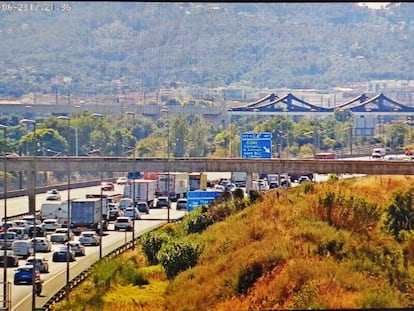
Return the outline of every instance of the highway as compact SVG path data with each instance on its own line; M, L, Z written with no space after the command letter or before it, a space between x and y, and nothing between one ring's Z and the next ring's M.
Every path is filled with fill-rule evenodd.
M45 281L41 297L36 297L36 308L40 308L66 284L66 262L60 263L56 263L52 262L52 251L62 245L63 244L54 244L51 252L44 253L44 257L49 260L50 269L50 273L40 275ZM11 290L11 310L32 310L32 285L13 285L14 268L11 267L7 269L7 280L12 283ZM135 220L135 237L162 224L167 222L167 209L151 209L149 215L141 214L142 220ZM132 232L126 232L122 231L118 232L113 231L113 224L109 224L109 230L104 235L102 242L102 256L105 256L123 245L132 240ZM77 257L75 262L70 263L70 280L76 276L99 260L99 246L86 246L86 256L82 257ZM9 198L7 202L8 216L28 212L28 197ZM84 198L86 193L100 193L100 187L99 186L77 189L70 190L70 198ZM186 211L175 211L175 203L170 210L170 219L173 220L183 217ZM36 208L40 208L41 203L46 202L45 194L38 194L36 197ZM115 191L107 193L123 193L123 186L115 185ZM67 191L61 191L62 200L67 200ZM4 199L0 208L0 215L3 216ZM20 258L19 265L24 264L25 260ZM75 241L79 238L75 236Z

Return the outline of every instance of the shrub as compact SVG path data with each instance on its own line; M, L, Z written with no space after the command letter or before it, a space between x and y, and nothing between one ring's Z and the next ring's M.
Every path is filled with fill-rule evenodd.
M257 201L261 196L260 197L260 192L256 190L249 190L249 198L251 203L253 203Z
M203 212L203 208L201 207L197 207L199 208L194 209L191 213L187 214L183 221L183 225L184 231L188 234L193 233L197 233L201 232L207 228L209 226L214 223L212 216L206 212Z
M238 279L237 288L237 293L242 294L246 293L251 286L255 283L258 278L262 276L263 272L263 266L259 263L255 262L247 267L248 268L243 269L239 275Z
M202 252L202 248L200 245L181 240L179 241L171 241L168 243L164 244L158 254L158 260L163 267L165 271L168 278L173 278L179 273L195 265L199 256Z
M405 230L410 230L414 229L414 210L412 206L413 200L413 188L411 188L405 192L401 191L397 191L393 197L393 201L387 210L386 219L384 223L388 231L397 239L400 231Z
M167 233L160 231L152 231L144 234L140 237L141 246L142 250L146 256L150 264L158 264L158 262L157 255L163 244L167 242L171 239L169 235Z

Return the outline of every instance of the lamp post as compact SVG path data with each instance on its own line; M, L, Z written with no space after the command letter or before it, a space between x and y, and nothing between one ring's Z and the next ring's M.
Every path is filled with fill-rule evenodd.
M101 260L102 256L102 249L103 225L103 202L102 198L103 194L102 184L103 180L103 168L102 161L101 161L100 174L100 180L101 184L100 191L100 214L99 233L100 237L99 248L99 257ZM100 118L100 130L102 131L103 114L95 113L94 112L93 117L98 118ZM103 154L103 150L102 149L100 155L101 159L102 159Z
M166 188L167 192L167 196L169 197L170 189L170 167L169 163L170 159L170 143L169 124L169 110L165 108L161 109L162 114L163 113L167 113L167 183ZM170 221L170 204L168 204L167 207L167 223L171 222Z
M34 165L31 177L33 189L33 193L31 196L29 192L29 213L33 214L33 243L33 256L36 257L36 221L35 223L36 215L36 209L35 205L36 199L36 176L37 172L36 167L36 161L34 161ZM37 147L36 128L36 121L31 119L21 119L20 123L25 125L29 125L29 124L33 125L33 134L34 138L35 152L34 156L36 156ZM35 301L36 297L35 282L35 277L36 273L35 264L33 264L32 271L32 310L34 311L36 309L36 305Z
M70 279L70 262L69 257L70 249L70 245L69 241L70 241L71 219L71 211L70 196L71 180L71 176L70 161L68 161L67 164L68 165L67 170L67 181L68 179L67 188L67 242L68 240L67 245L66 268L66 297L67 301L69 298L69 294L70 286L69 287ZM70 122L71 118L67 116L59 116L58 119L67 121L67 135L68 137L67 140L69 144ZM68 154L69 156L69 152L68 150Z
M7 178L6 149L6 131L8 127L6 125L0 124L0 130L3 130L3 155L4 167L3 178L4 200L4 204L3 227L4 236L3 245L3 300L3 306L6 310L8 309L7 302L7 234L6 236L7 226Z
M135 189L136 185L135 184L135 177L132 182L132 187L133 207L133 221L132 240L132 248L134 251L135 247L135 224L136 214L135 216L136 209L136 205L135 196L136 198ZM135 165L136 161L136 141L133 132L135 128L135 112L129 112L131 111L125 113L128 115L132 115L133 122L132 125L131 133L134 137L134 149L133 153L134 161L134 175L136 171Z

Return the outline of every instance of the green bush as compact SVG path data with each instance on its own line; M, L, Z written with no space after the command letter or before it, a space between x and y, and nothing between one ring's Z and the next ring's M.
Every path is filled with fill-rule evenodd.
M164 244L158 254L158 260L163 267L166 273L167 277L171 279L181 272L189 268L194 266L197 262L197 260L202 251L202 247L200 245L186 241L180 240L181 241L171 241L168 243Z
M163 244L167 243L171 238L170 237L167 233L160 231L152 231L144 234L140 237L141 246L142 250L146 256L150 264L158 264L158 262L157 255Z
M399 232L403 230L414 230L414 219L413 198L414 188L411 188L405 192L401 191L396 192L393 197L393 201L389 207L388 206L385 222L384 222L387 229L394 237L398 239Z
M260 192L256 190L249 190L249 198L251 203L253 203L257 201L260 197Z
M214 221L211 215L207 212L203 212L203 208L201 207L197 207L199 208L194 209L191 213L187 214L183 221L183 225L184 231L188 234L193 233L197 233L201 232L207 228L209 226L214 223Z
M242 270L240 274L239 274L237 286L237 293L240 294L246 293L251 286L255 283L258 278L262 276L263 272L263 268L261 264L255 262L246 268Z

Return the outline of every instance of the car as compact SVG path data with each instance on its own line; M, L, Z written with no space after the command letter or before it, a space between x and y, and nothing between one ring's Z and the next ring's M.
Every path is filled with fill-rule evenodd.
M74 251L76 257L77 256L85 256L85 247L79 242L73 241L72 241L65 243L66 247L69 243L70 248Z
M132 231L133 229L133 223L130 217L122 216L116 219L114 226L114 230L117 231L123 230L128 231Z
M29 233L28 228L22 227L13 227L8 229L8 232L15 232L17 236L17 239L22 240L28 239L29 237Z
M101 189L104 191L114 191L115 188L114 183L110 182L102 182L101 185Z
M40 280L40 273L38 269L34 269L33 265L25 265L18 267L15 271L14 278L14 282L13 280L14 285L25 284L33 284L33 271L35 274L35 280Z
M8 249L12 249L12 245L14 241L18 240L17 233L15 232L6 231L8 232L4 233L6 232L1 232L0 235L0 247L3 248L5 241L6 243L7 250Z
M110 208L109 212L108 213L108 219L109 221L113 221L116 220L117 217L122 216L123 216L123 212L118 208Z
M22 217L23 220L27 221L27 223L31 226L37 225L41 225L41 221L33 215L27 215Z
M302 176L300 176L298 180L298 183L311 182L310 178L308 176L304 175Z
M137 202L136 206L139 212L149 214L149 207L147 202L143 201L138 201L140 202Z
M180 198L182 199L178 199L176 203L176 210L187 210L187 199L185 198Z
M79 239L80 244L85 245L91 245L98 246L100 243L100 236L94 231L85 231L81 232Z
M44 257L38 256L29 256L26 261L26 265L33 265L34 263L35 267L39 270L39 273L49 273L49 264L48 260Z
M59 220L54 218L50 218L52 219L45 219L42 223L42 227L47 231L55 231L57 229L62 227L61 223L59 223Z
M168 197L158 197L156 204L156 208L160 208L165 207L169 208L170 206L170 201Z
M55 232L50 235L50 241L53 243L65 243L74 239L74 234L72 231L67 228L59 228L55 230Z
M6 261L7 267L17 267L19 263L19 259L17 255L16 256L12 250L6 250ZM0 250L0 266L4 267L4 250Z
M379 159L384 158L385 154L386 156L386 152L385 148L374 148L373 153L372 151L371 157L374 158Z
M129 182L128 181L127 177L119 177L116 182L117 185L125 185Z
M13 221L13 227L29 228L30 226L30 224L25 220L21 219L17 219Z
M45 229L40 225L36 225L34 226L30 226L28 230L29 234L29 238L40 237L46 237L47 233Z
M55 251L53 252L52 259L53 262L60 262L75 261L75 253L69 246L69 249L66 245L60 247Z
M46 237L36 237L31 240L32 245L36 253L37 252L42 252L46 253L51 251L52 249L52 242Z
M133 206L133 200L130 198L123 198L121 199L120 200L118 206L119 209L123 210L127 207Z
M15 255L21 257L26 258L33 254L34 250L33 249L32 243L28 240L15 240L12 245L12 249Z
M51 200L55 201L57 200L61 200L61 196L58 190L56 189L52 189L48 191L47 190L46 196L46 200L51 201Z
M138 209L135 207L127 207L123 212L123 216L131 218L133 220L140 220L141 218Z

